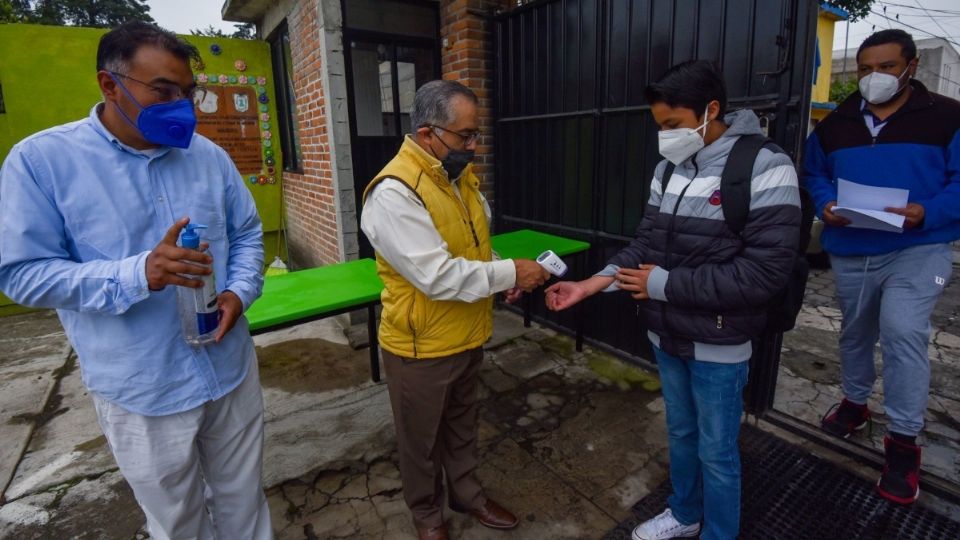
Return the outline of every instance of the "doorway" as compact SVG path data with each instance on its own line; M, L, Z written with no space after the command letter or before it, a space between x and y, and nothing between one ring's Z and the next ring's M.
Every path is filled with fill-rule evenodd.
M404 135L411 132L410 118L416 89L424 83L440 77L439 10L437 2L422 0L343 0L344 25L343 36L351 133L352 161L358 225L361 213L363 192L369 182L395 154L402 143ZM359 257L372 257L375 253L364 235L359 234Z

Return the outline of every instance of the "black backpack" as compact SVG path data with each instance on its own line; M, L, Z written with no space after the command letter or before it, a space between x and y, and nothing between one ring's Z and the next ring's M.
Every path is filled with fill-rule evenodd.
M741 234L748 220L751 192L752 172L759 151L765 146L772 146L775 150L781 151L770 139L762 135L745 135L736 140L721 174L721 203L725 222L734 233ZM768 312L766 333L781 333L793 329L802 304L809 271L806 253L811 237L810 233L814 215L814 205L811 195L800 186L801 218L800 236L793 268L787 284L771 301L767 308ZM661 179L661 193L665 193L667 184L675 169L674 163L668 163Z

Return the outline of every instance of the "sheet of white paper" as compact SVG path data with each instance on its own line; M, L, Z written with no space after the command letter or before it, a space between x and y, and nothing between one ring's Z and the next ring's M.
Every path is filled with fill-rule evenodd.
M849 208L882 211L886 208L905 208L908 202L909 190L896 188L875 187L856 183L840 178L838 182L838 206Z
M840 178L838 182L838 205L832 209L834 213L851 221L849 227L873 229L891 232L902 232L905 218L899 215L884 211L885 208L905 208L908 202L909 191L905 189L868 186Z
M839 216L849 219L852 222L846 226L857 228L863 228L879 230L898 233L903 231L904 216L881 211L847 208L837 206L833 208L833 213Z

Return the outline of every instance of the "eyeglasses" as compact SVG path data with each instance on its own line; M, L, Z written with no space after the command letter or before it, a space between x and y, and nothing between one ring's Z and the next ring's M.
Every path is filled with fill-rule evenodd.
M425 127L429 127L440 130L446 132L454 134L461 138L465 147L471 145L477 141L481 133L481 130L472 131L466 134L455 131L450 130L442 127L431 124L425 124Z
M148 88L156 94L161 101L168 102L184 98L193 101L197 95L202 96L206 91L205 87L196 85L192 86L189 90L185 91L177 85L170 83L161 83L151 84L117 72L111 72L112 75L136 82Z

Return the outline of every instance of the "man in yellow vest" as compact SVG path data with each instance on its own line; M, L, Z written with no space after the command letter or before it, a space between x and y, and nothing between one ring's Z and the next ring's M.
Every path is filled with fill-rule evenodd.
M437 80L424 84L416 93L410 121L416 132L406 136L397 156L371 181L364 193L361 228L376 251L378 273L385 285L379 335L398 441L400 468L405 502L411 510L421 540L448 539L442 512L445 474L452 510L471 513L482 525L497 529L513 529L519 522L513 514L486 497L474 474L477 466L477 378L483 355L482 346L492 335L492 296L506 290L508 302L542 284L550 275L533 260L493 260L488 225L491 213L471 166L479 134L477 95L458 82Z

